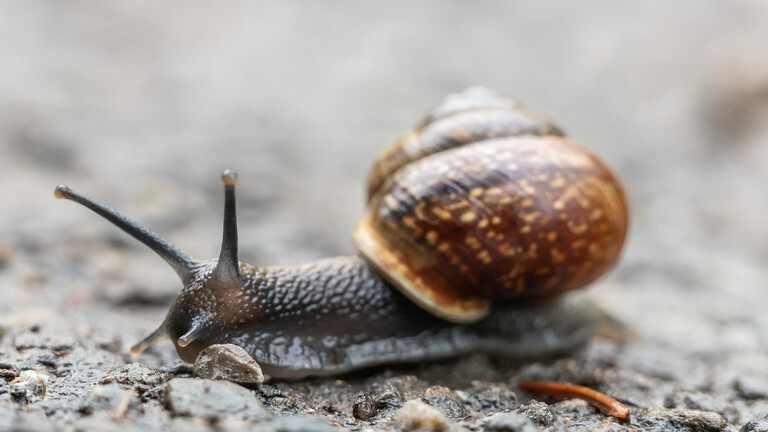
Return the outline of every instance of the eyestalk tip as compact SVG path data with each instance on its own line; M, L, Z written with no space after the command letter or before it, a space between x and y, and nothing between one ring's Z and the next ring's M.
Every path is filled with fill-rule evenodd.
M188 331L188 332L177 339L177 345L181 347L186 347L197 339L199 335L200 328L194 327Z
M149 335L139 342L130 348L130 353L133 355L137 355L141 353L145 350L159 341L168 338L165 320L162 324Z
M233 170L229 169L227 169L222 172L221 178L225 185L233 185L236 183L237 179L237 172Z
M70 194L71 190L67 185L61 184L56 187L54 194L57 199L65 199Z

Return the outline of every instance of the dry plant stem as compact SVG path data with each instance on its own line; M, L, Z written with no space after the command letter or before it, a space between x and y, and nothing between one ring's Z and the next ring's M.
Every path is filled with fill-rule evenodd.
M622 420L626 420L630 412L629 408L610 396L604 394L587 387L567 383L555 382L531 381L524 381L518 386L523 390L531 394L548 396L558 400L570 399L575 398L584 400L605 414Z

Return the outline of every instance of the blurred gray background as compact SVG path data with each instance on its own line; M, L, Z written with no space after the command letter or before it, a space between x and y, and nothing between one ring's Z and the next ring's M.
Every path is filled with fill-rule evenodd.
M768 294L768 1L722 1L566 2L442 1L206 2L3 0L0 6L0 254L3 302L0 311L8 318L42 306L61 313L122 290L173 295L180 289L173 272L148 251L82 208L53 198L53 187L62 182L134 217L198 258L218 255L222 207L220 171L227 167L240 171L238 188L242 260L262 264L299 262L335 254L353 253L349 233L363 211L364 178L375 155L448 94L477 84L490 87L552 117L569 133L606 159L624 180L632 203L632 226L622 263L591 292L600 302L658 342L694 350L743 350L768 347L768 319L760 314ZM157 324L163 315L160 308L135 325L117 329L129 342Z

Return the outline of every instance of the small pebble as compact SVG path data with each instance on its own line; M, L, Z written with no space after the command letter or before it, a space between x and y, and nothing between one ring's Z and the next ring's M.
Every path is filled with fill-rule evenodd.
M538 426L543 427L549 427L553 425L556 417L554 412L550 406L544 402L532 401L527 404L520 405L515 410L516 412L524 415L532 421Z
M406 375L388 379L381 385L376 386L372 394L376 402L377 407L380 411L384 411L391 415L392 411L400 408L409 400L416 399L422 397L428 386L426 382L418 379L411 375Z
M406 431L422 430L439 431L460 431L464 429L459 426L454 424L442 413L437 409L419 400L412 400L407 402L396 412L392 418L393 425L396 429Z
M260 367L256 361L242 348L236 345L230 344L217 344L209 346L200 352L194 364L194 375L202 379L224 380L242 384L260 384L265 380Z
M455 392L467 406L477 411L487 414L508 410L517 405L517 396L507 385L503 384L478 381L473 381L472 386L464 391Z
M114 410L126 410L134 397L135 393L123 389L117 382L104 385L100 385L93 388L85 399L80 408L80 412L84 414L89 415L97 411Z
M411 375L405 375L388 379L384 384L384 387L394 389L397 394L405 401L418 398L422 396L429 386L427 382L419 379Z
M680 408L690 410L706 411L715 412L721 414L727 421L734 422L738 421L739 416L738 409L722 395L717 395L691 390L677 390L665 397L664 404L666 408Z
M46 374L31 370L26 370L21 372L17 378L10 382L12 387L11 394L17 399L31 395L45 397L48 382L50 377Z
M14 369L0 369L0 378L3 378L7 380L12 380L18 377L20 373L18 370Z
M450 418L456 419L466 417L470 413L461 400L458 395L448 388L443 386L432 386L427 389L422 397L422 399L430 405L438 409Z
M142 385L152 387L157 386L164 383L170 379L171 375L161 373L156 369L137 363L130 363L115 368L108 372L106 376L101 381L102 385L114 382L131 387Z
M375 416L378 412L375 401L371 395L364 393L358 396L353 406L353 414L356 418L360 419L365 420L369 419Z
M584 400L580 399L567 399L551 404L550 407L558 418L566 417L572 419L582 419L599 413L598 409L592 406Z
M742 376L737 379L734 384L736 390L744 399L764 399L768 398L768 379L749 376Z
M217 420L228 417L234 417L243 419L258 420L269 418L271 414L266 410L251 390L230 382L187 378L176 378L166 383L163 399L164 405L173 416L194 417L199 417L209 420Z
M23 387L13 387L9 392L12 400L22 403L27 401L29 393L28 389Z
M483 431L490 432L536 432L538 429L534 425L529 418L522 414L516 413L498 413L491 416L486 419L483 427Z
M722 415L714 412L692 410L675 408L673 409L668 409L656 407L638 411L632 423L636 426L644 430L671 430L705 432L713 432L726 431L728 428L728 423Z
M756 419L748 422L743 425L739 430L739 432L768 432L768 419Z

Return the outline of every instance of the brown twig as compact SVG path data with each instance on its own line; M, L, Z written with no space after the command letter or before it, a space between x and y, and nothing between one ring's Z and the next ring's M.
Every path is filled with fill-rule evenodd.
M523 390L531 394L548 396L558 400L569 399L575 398L584 400L591 405L597 408L604 414L623 420L627 419L630 412L629 408L610 396L604 394L587 387L567 383L555 382L533 381L524 381L518 386Z

